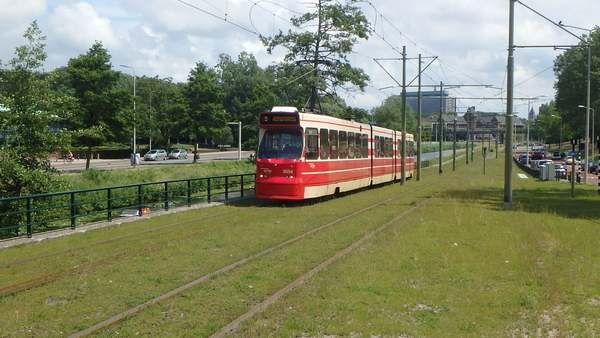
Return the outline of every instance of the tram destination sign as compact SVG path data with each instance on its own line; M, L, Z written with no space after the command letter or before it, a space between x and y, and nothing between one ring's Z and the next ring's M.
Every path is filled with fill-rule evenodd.
M299 124L299 115L296 113L279 113L276 112L272 113L265 113L261 114L261 121L260 119L261 124L282 124L295 125Z

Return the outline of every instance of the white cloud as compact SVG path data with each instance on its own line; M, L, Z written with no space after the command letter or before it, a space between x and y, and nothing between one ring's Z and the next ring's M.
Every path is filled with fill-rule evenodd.
M46 10L46 0L40 0L16 1L12 0L0 0L0 8L3 8L0 12L0 22L3 23L18 21L29 20L38 16L43 15Z
M57 45L70 51L76 51L80 52L87 49L93 45L95 41L101 41L106 49L117 49L121 47L121 42L114 33L110 19L106 17L101 17L95 10L93 6L86 2L79 2L71 6L61 5L55 8L48 20L48 32L49 40Z
M14 48L21 45L25 44L26 40L22 37L25 31L32 21L37 19L45 14L47 6L45 0L18 1L10 0L0 0L0 41L2 41L2 48L0 52L0 60L6 62L14 57Z

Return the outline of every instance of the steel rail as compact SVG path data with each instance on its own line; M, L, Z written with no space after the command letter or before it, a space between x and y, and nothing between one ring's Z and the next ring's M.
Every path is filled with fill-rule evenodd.
M166 241L162 241L154 243L148 245L112 255L57 271L6 286L0 287L0 297L2 297L38 286L42 285L48 282L58 280L73 275L82 271L87 271L104 266L122 259L133 257L165 247L171 244L176 243L190 239L200 235L212 233L220 231L244 224L252 220L265 217L269 217L284 211L248 218L243 221L230 224L209 229L205 229L171 238ZM205 218L205 217L194 220L190 220L171 225L179 225ZM129 236L120 236L123 237L131 237Z
M377 203L339 218L333 221L268 248L240 260L227 266L205 275L180 287L172 290L162 295L158 296L108 319L85 329L68 337L75 338L84 337L135 314L149 306L176 295L190 288L206 281L217 274L231 270L251 260L265 255L287 245L298 241L319 231L357 215L406 195L459 175L457 174L439 179L435 181L402 193Z
M332 263L341 258L365 242L385 229L390 225L394 223L438 196L439 194L473 176L475 173L457 181L408 209L389 221L337 253L308 272L263 301L244 314L225 326L219 331L209 337L214 338L222 337L234 331L245 320L260 312L278 300L282 296L314 275L325 268ZM389 202L399 196L397 196L381 203ZM452 176L456 177L457 175Z

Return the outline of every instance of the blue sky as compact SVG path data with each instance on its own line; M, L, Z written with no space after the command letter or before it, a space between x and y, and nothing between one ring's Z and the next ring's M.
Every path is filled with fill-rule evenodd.
M247 0L185 0L196 9L176 0L89 0L85 1L63 0L0 0L0 38L3 42L0 51L0 60L6 62L14 56L14 48L26 42L21 36L31 21L37 20L47 40L48 59L44 68L49 70L66 65L69 59L85 53L97 39L110 51L115 69L126 72L132 71L118 66L124 64L134 67L138 76L172 77L176 81L184 81L197 61L215 66L221 52L236 58L243 51L254 54L262 67L281 61L284 50L278 48L273 55L268 55L255 33L270 35L289 28L289 17L313 10L306 2L286 0L276 2ZM471 87L454 88L449 91L456 97L500 97L505 86L508 37L508 0L373 0L359 4L375 29L375 34L355 48L356 53L349 57L354 65L364 69L373 80L365 93L352 94L340 92L349 105L367 109L380 105L387 96L401 92L396 86L388 72L397 80L401 80L401 61L382 61L380 66L373 59L399 58L403 46L407 46L408 57L415 58L420 54L426 57L437 56L438 60L424 73L423 84L458 84L469 85L486 84L502 89ZM520 97L553 96L554 75L552 69L553 61L561 51L550 48L516 49L515 96ZM600 1L590 0L550 1L546 0L522 0L525 4L553 21L590 29L599 23ZM517 2L515 44L520 45L548 45L577 44L577 40ZM458 100L459 114L474 104L479 111L502 112L507 108L502 100ZM528 106L527 101L516 101L516 111L524 118ZM407 79L416 77L416 60L408 64ZM535 110L546 100L532 103ZM573 30L578 36L585 32Z

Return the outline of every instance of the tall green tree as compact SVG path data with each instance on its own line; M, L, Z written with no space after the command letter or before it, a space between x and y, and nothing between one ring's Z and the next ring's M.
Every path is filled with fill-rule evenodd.
M224 91L224 97L223 104L224 108L229 115L232 122L237 121L242 121L242 142L244 147L257 147L256 135L258 135L258 114L262 111L271 109L278 101L277 88L271 84L276 82L274 73L261 68L253 55L243 51L238 57L237 61L232 59L229 55L224 54L220 55L220 59L216 69L220 79L220 83ZM234 129L235 141L237 142L238 132Z
M170 141L173 136L178 139L184 136L181 132L185 126L182 120L182 116L184 116L185 106L182 89L185 87L180 83L174 83L171 78L148 77L144 76L137 80L137 89L136 94L138 99L137 110L138 134L140 139L146 139L151 142L153 148L164 148L170 151Z
M554 62L554 70L556 77L556 81L554 86L556 90L556 110L560 111L563 118L564 127L563 131L575 138L583 138L585 134L585 121L586 115L584 109L577 107L580 105L585 105L587 101L588 50L587 43L580 42L578 47L572 48L566 51L557 57ZM600 109L600 28L596 27L590 34L581 36L583 41L589 41L591 45L591 74L590 79L591 87L590 106L596 110ZM595 121L596 125L600 124L600 121Z
M348 56L359 39L368 39L370 32L370 24L358 6L353 5L358 0L346 0L344 4L335 0L315 0L316 11L292 18L291 23L296 30L290 30L286 33L280 31L276 36L260 38L270 54L278 46L284 46L288 51L284 59L287 63L294 63L302 68L302 72L310 75L299 77L298 80L307 81L310 87L310 98L309 109L317 108L318 92L333 94L338 87L352 92L357 88L364 90L370 78L363 70L352 66L349 61Z
M132 135L133 123L135 123L135 112L132 107L132 96L130 92L117 86L119 79L119 72L113 71L109 52L104 48L101 42L96 41L86 54L83 54L76 58L69 60L67 70L70 77L70 82L78 102L79 108L70 120L70 128L74 130L77 140L87 147L86 169L89 169L93 148L98 146L108 141L126 141Z
M16 48L16 56L4 66L0 76L0 197L11 197L57 191L63 188L62 184L54 178L49 155L64 150L68 143L68 133L63 130L57 130L61 122L69 117L68 106L70 102L69 97L57 95L51 89L55 77L42 71L42 67L47 56L44 43L45 39L36 21L30 24L23 36L29 43ZM52 124L55 130L50 129Z
M382 105L373 109L373 120L379 125L388 128L398 130L402 130L402 97L398 95L393 95L386 98ZM407 104L407 122L406 124L407 128L406 132L411 133L415 133L417 124L416 116L411 106Z
M223 133L225 128L229 129L227 125L229 118L228 114L224 111L223 102L224 92L219 82L219 78L217 73L214 69L210 68L204 63L198 62L195 68L191 70L186 86L183 90L186 104L186 110L182 118L183 125L185 126L182 132L186 133L191 140L199 141L201 137L212 139L214 137ZM196 162L196 157L197 149L194 150L194 162Z
M345 108L346 112L346 117L352 117L359 121L363 123L368 123L370 118L370 114L369 113L366 109L353 107L349 106Z

